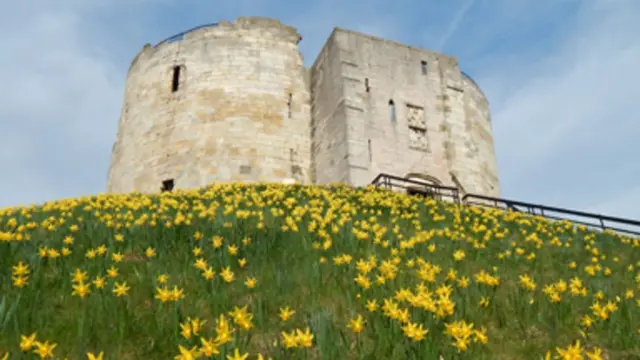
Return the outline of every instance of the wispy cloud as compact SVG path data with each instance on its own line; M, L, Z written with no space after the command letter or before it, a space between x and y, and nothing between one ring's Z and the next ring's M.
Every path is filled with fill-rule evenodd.
M475 2L475 0L467 0L456 13L449 25L442 36L438 45L435 50L439 51L443 51L445 46L451 37L456 31L460 25L468 11L469 11Z
M1 165L3 169L1 205L35 202L99 191L105 175L104 163L108 161L111 139L104 136L114 132L120 105L123 78L118 68L100 47L100 34L91 31L83 16L88 9L83 6L75 7L64 1L43 11L31 12L33 0L25 3L14 3L11 17L5 12L0 22L0 39L6 52L13 55L0 58L0 75L4 80L4 86L0 87L0 113L3 131L0 131L0 151L3 155Z
M610 2L610 6L583 5L574 24L559 35L562 39L553 50L531 58L514 57L486 68L479 77L490 99L498 99L493 103L494 127L499 163L505 195L578 208L588 207L618 196L636 185L640 172L640 165L635 161L640 155L640 150L635 144L636 134L640 133L640 111L634 105L640 97L640 90L634 85L640 78L640 45L634 37L640 30L633 14L639 8L623 2ZM640 217L640 212L628 215Z

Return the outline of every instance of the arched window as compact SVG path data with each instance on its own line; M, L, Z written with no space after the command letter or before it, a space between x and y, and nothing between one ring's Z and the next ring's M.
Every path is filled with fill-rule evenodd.
M395 122L396 120L396 112L395 105L392 99L390 99L388 104L389 110L389 115L392 122Z
M443 186L442 182L435 177L429 175L416 173L410 173L405 176L406 180L411 180L412 184L407 187L407 194L411 195L415 195L425 197L429 197L437 199L441 199L441 195L438 190L438 187ZM423 184L425 185L418 185Z

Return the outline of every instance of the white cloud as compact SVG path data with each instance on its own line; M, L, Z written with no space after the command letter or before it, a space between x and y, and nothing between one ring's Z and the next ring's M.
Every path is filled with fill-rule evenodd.
M474 4L476 0L467 0L460 8L455 14L455 15L449 24L441 38L438 45L434 50L439 51L443 51L443 49L451 37L458 29L465 16L469 10Z
M84 21L83 16L88 9L84 6L73 8L74 3L63 1L57 6L34 12L28 11L39 2L28 1L12 5L11 17L5 11L0 23L0 41L3 45L3 53L12 55L0 58L0 75L5 82L0 89L2 128L0 135L0 149L3 172L0 206L41 201L95 192L106 179L105 161L108 156L118 116L123 85L117 68L99 47L99 38L88 32L91 24Z
M516 56L503 60L496 58L479 71L479 81L488 95L492 106L496 144L504 196L574 208L608 208L596 204L624 195L629 203L640 203L640 193L630 191L640 176L640 150L637 146L637 136L640 132L640 109L635 105L640 97L640 87L636 86L640 79L640 45L637 41L640 25L637 21L638 3L620 1L605 3L583 3L575 23L567 28L556 47L549 52L538 57L526 58ZM639 216L627 206L627 216Z
M626 189L622 192L618 193L617 195L599 203L586 207L584 211L610 215L616 217L629 217L632 219L640 220L640 208L638 200L640 200L640 184Z

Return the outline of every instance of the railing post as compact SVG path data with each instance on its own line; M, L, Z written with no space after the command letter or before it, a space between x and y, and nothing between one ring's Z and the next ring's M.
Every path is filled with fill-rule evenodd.
M640 227L640 221L620 218L603 216L599 214L588 213L572 210L493 197L471 194L463 194L459 188L433 185L426 185L425 188L437 198L441 199L445 196L452 196L455 204L465 204L483 206L490 206L508 211L525 213L535 216L541 216L556 220L568 220L575 224L584 224L593 227L599 227L603 230L607 230L608 226L605 224L605 220L613 223L612 228L613 231L629 234L640 235L640 232L626 229L620 229L615 225L620 224L631 225L636 227ZM381 173L372 182L376 188L381 187L385 187L390 190L396 186L403 188L407 188L408 184L419 185L416 181L387 174ZM585 217L592 220L597 219L596 223L587 223L576 220L571 220L569 216ZM559 213L560 218L554 217L553 213ZM397 184L392 182L397 180Z

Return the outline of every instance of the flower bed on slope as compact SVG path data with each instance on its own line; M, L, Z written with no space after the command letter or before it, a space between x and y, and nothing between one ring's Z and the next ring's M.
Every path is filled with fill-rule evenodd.
M567 222L557 222L510 212L463 206L412 197L372 188L356 189L344 186L327 186L219 184L205 189L150 196L141 194L95 196L0 210L0 359L38 358L73 359L424 359L580 359L620 359L640 357L640 241L610 233L596 233Z

